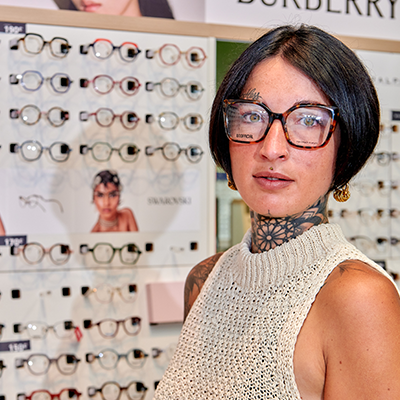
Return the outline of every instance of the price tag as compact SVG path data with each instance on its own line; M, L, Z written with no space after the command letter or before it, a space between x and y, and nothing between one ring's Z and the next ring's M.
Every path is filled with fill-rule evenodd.
M0 22L0 32L6 33L9 34L25 34L26 32L26 24L24 23L14 23L4 22Z
M30 342L30 340L26 340L22 341L4 342L0 342L0 352L20 352L24 351L29 350L31 349Z
M18 247L27 243L27 236L25 235L21 235L23 236L0 236L0 246L3 246Z

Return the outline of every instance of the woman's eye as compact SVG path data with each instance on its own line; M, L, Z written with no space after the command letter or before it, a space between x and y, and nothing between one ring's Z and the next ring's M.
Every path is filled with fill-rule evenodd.
M261 121L262 119L261 115L260 115L257 113L246 113L248 114L244 114L243 117L244 121L250 123L256 123Z
M318 117L310 115L307 115L302 117L301 122L304 126L309 127L313 127L316 125L320 124L320 120Z

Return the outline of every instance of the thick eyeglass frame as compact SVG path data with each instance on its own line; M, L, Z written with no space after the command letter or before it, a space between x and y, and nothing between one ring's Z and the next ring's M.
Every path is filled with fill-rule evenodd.
M141 85L137 78L131 76L127 76L123 78L119 81L115 81L111 76L104 74L95 76L92 80L84 79L80 79L80 86L83 88L87 88L91 83L95 91L100 94L104 95L109 93L113 90L116 85L118 85L120 89L125 95L130 96L137 94ZM110 86L109 90L105 91L101 91L97 85L96 86L96 81L101 78L106 79L110 82ZM125 82L132 87L133 90L131 90L128 92L124 89L123 85Z
M207 58L205 51L201 48L197 46L193 46L189 48L189 49L185 51L181 51L181 50L176 44L166 43L154 52L159 54L161 62L165 65L169 66L173 66L177 64L180 60L183 54L185 57L186 61L191 68L199 68L204 65ZM176 51L178 55L175 61L169 62L163 56L163 52L169 47L173 48ZM193 56L195 52L199 52L200 56L200 60L192 60ZM199 64L195 64L196 61Z
M51 364L55 363L60 373L64 375L72 375L76 371L78 364L81 360L76 357L75 355L71 354L67 354L65 353L56 358L50 358L45 354L40 353L36 353L30 355L27 359L19 358L15 359L16 368L20 368L24 367L25 362L29 370L32 374L37 376L46 374L50 368ZM35 357L42 357L47 359L48 363L46 367L43 371L39 372L35 372L35 371L31 369L31 359ZM68 372L62 370L59 365L59 361L64 357L66 357L67 364L75 364L72 370Z
M47 390L41 389L43 390L36 390L34 391L29 395L22 393L17 394L17 400L35 400L36 395L39 395L39 399L41 399L44 397L41 395L47 395L49 400L59 399L58 400L74 399L78 398L79 399L82 394L75 389L73 388L66 388L64 389L63 389L58 393L53 394ZM65 392L68 392L65 397L64 394Z
M117 365L122 358L125 358L128 365L132 368L142 368L148 356L145 352L141 350L136 348L129 350L129 352L125 354L119 354L113 349L108 348L103 350L96 355L92 353L86 353L86 361L89 363L93 363L98 358L101 367L108 370L115 369ZM115 356L115 362L110 368L101 362L105 352L113 353ZM134 359L140 361L135 365L130 363L128 356L131 354L133 354Z
M62 265L68 262L71 255L72 251L69 247L69 245L57 243L46 249L43 245L37 242L31 242L27 243L21 247L11 247L11 254L14 255L22 254L24 259L28 264L33 265L38 264L44 260L45 255L48 255L52 263L56 265ZM34 262L30 260L26 254L30 247L34 246L39 247L42 253L39 259ZM52 251L60 246L60 253L65 255L66 258L60 261L53 258Z
M16 45L18 49L19 42L23 43L24 50L29 54L40 54L43 50L46 45L48 45L51 53L54 57L58 58L62 58L66 57L72 47L69 43L67 39L60 37L54 37L49 41L45 41L42 35L34 33L28 33L23 37L18 39ZM41 40L42 44L39 50L35 52L28 49L25 42L26 38L33 37L33 36ZM62 54L60 55L53 51L52 43L57 40L65 42L62 46ZM10 48L14 49L14 45Z
M142 400L146 394L147 388L142 382L134 381L129 383L126 387L122 387L116 382L109 381L103 384L101 388L96 388L92 386L88 388L88 397L95 397L96 393L100 393L103 400L119 400L121 395L122 391L127 391L127 396L129 400ZM108 385L113 385L119 389L119 392L116 398L113 392L113 397L109 398L104 395L103 391ZM136 390L138 393L143 392L139 395L134 397L130 397L128 389L133 385L136 385Z
M9 78L10 84L15 85L20 83L23 88L28 91L33 92L38 90L42 87L44 82L46 81L50 82L50 85L54 92L61 94L65 93L69 90L71 85L73 82L70 78L66 73L56 73L49 77L44 78L42 74L38 71L32 70L27 70L20 74L11 74ZM24 79L28 74L32 74L37 75L39 83L36 88L31 88L26 85ZM66 89L61 90L57 89L54 83L54 80L59 77L60 77L62 84L61 86Z
M146 156L152 156L156 151L161 150L163 156L166 160L171 161L176 161L180 157L181 153L185 154L189 162L193 163L197 163L201 160L204 153L200 146L196 145L191 145L186 148L181 148L178 143L172 142L166 142L163 146L159 147L146 146L145 151ZM169 146L174 146L177 150L177 155L174 157L168 157L165 150ZM198 159L194 160L188 156L188 152L193 150L198 151Z
M86 121L90 116L94 116L96 121L99 126L104 127L110 127L114 122L116 118L119 118L121 123L125 129L132 130L136 128L139 121L140 120L136 113L132 111L125 111L121 114L115 114L114 111L109 108L105 107L100 107L97 111L93 113L81 112L80 115L80 121ZM110 123L105 124L100 122L98 115L98 114L103 111L110 113L111 119ZM123 117L128 115L128 118L132 118L134 122L132 126L125 125Z
M138 158L140 150L135 144L131 143L124 143L118 148L112 147L109 143L105 142L96 142L90 147L87 145L80 145L80 154L85 155L90 151L91 151L93 159L99 162L105 162L110 160L113 152L117 152L122 161L129 163L135 162ZM103 159L97 158L94 151L96 146L105 146L108 150L108 156ZM122 150L127 147L127 153L131 152L132 159L125 159Z
M58 162L63 162L67 161L72 150L66 143L60 142L53 142L50 146L46 147L39 142L35 140L28 140L19 145L16 143L10 143L10 152L15 153L19 152L21 149L21 154L24 160L31 162L38 160L42 155L44 150L48 150L50 156L53 161ZM38 155L34 158L29 158L25 155L23 150L26 145L38 146L39 150ZM57 145L61 146L61 153L66 157L61 160L55 158L52 152L53 147Z
M128 317L122 320L117 320L109 318L100 321L96 323L93 323L89 320L85 320L84 325L85 329L90 329L97 326L99 331L100 335L105 338L115 338L119 330L119 326L121 323L125 332L128 336L136 336L140 332L141 328L141 317ZM111 322L115 324L115 331L111 334L105 334L102 329L101 325L108 322ZM137 325L138 327L136 331L132 333L128 331L125 324L127 322L131 322L132 325Z
M57 338L62 339L68 339L73 336L76 326L70 321L62 321L51 326L43 322L30 322L25 325L19 324L14 324L14 333L22 333L25 329L27 332L29 337L33 339L43 339L46 337L49 330L52 330ZM63 326L64 332L68 332L68 335L63 336L59 335L58 331L57 326Z
M65 121L69 120L69 112L61 108L56 106L51 108L47 111L41 111L36 105L28 104L19 110L17 109L10 109L10 119L21 119L22 122L27 125L30 126L37 124L40 120L42 115L44 115L51 125L55 127L61 127L65 122ZM37 115L36 119L31 122L27 121L27 118L23 116L24 112L29 111L29 109L33 110ZM53 111L60 111L60 122L55 122L50 116Z
M158 82L146 82L146 91L152 91L155 86L158 86L163 96L170 98L177 96L181 89L183 88L188 98L195 101L200 99L205 89L203 87L200 82L196 81L190 81L185 84L181 84L177 79L171 77L167 77ZM169 93L166 88L166 85L170 84L171 82L173 90ZM195 91L200 94L196 96L191 95L191 88L196 88Z
M92 255L95 262L101 264L107 264L111 263L114 258L116 252L118 251L119 253L121 263L127 265L132 265L136 264L142 252L141 251L136 244L132 243L128 243L123 246L119 248L114 247L112 244L103 242L99 242L101 243L96 243L94 247L90 248L86 245L80 245L80 253L85 254L88 252L92 252ZM111 257L105 261L98 260L95 255L96 248L100 246L105 246L109 247L112 251ZM122 252L126 247L129 253L136 253L136 257L133 262L124 261L122 257Z
M105 304L111 303L113 299L115 291L117 292L123 301L127 303L132 303L136 300L137 288L137 284L127 284L120 287L114 287L106 283L105 283L91 289L88 287L82 288L82 294L86 297L93 293L99 302ZM109 299L104 301L99 298L98 293L102 289L109 289L110 292ZM133 299L127 299L122 295L124 287L128 288L129 293L134 293Z
M328 143L336 127L338 116L339 118L339 111L337 106L329 106L315 103L303 104L298 104L290 108L283 113L274 113L264 103L245 99L225 99L223 102L223 112L225 131L228 138L231 142L246 144L252 144L260 142L265 139L273 123L276 119L281 122L287 142L292 146L296 148L309 150L321 148L325 147ZM327 137L321 145L317 146L303 146L293 143L290 139L287 129L286 121L291 112L300 108L311 108L311 107L324 109L331 112L331 116L332 120ZM254 104L264 109L268 113L269 117L268 124L262 137L255 141L243 141L232 138L229 133L227 109L228 107L236 104L237 103Z
M99 38L92 43L81 47L81 54L87 54L88 48L91 47L96 58L103 59L108 59L113 53L117 49L121 59L126 62L133 62L137 57L141 51L138 47L136 43L130 42L123 42L120 46L116 46L108 39ZM99 53L96 53L95 46L101 42L105 42L111 46L111 51L109 55L104 57L99 55ZM135 52L132 56L130 55L128 59L123 56L121 50L125 45L131 45L135 48Z

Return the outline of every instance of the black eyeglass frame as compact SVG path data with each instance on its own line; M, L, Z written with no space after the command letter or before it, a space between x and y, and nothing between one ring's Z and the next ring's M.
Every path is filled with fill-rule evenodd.
M325 147L328 143L335 129L339 115L339 109L335 106L329 106L316 103L298 104L295 105L283 113L274 113L264 103L245 99L225 99L223 102L223 116L226 135L230 141L245 144L252 144L261 142L267 135L273 122L277 119L281 122L285 135L285 137L288 143L295 148L311 150ZM286 124L287 118L292 111L301 108L311 108L312 106L330 111L332 120L327 137L321 145L317 146L303 146L295 144L290 140ZM262 137L255 141L243 141L232 138L229 133L228 126L228 122L227 109L229 105L233 105L239 103L253 104L261 107L268 113L269 117L268 124Z

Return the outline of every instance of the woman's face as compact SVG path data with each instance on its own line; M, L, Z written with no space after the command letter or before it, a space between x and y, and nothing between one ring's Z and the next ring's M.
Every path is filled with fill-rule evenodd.
M233 178L237 188L243 199L252 210L264 216L277 217L291 216L303 212L328 192L333 178L337 151L339 144L339 132L337 128L327 145L322 148L311 150L298 149L290 145L286 140L282 125L279 120L274 120L267 135L261 142L252 144L244 144L229 142L229 146ZM268 106L271 111L278 113L283 113L291 107L300 103L316 103L326 105L330 105L326 97L308 77L280 57L276 57L266 60L257 65L251 73L243 91L242 97L262 102Z
M82 11L102 14L117 15L141 16L140 11L138 4L138 0L72 0L77 9L80 11Z
M117 214L117 208L119 204L120 198L120 193L116 185L112 183L105 185L102 183L97 185L93 193L93 200L99 213L101 218L106 220L111 219L115 219Z

